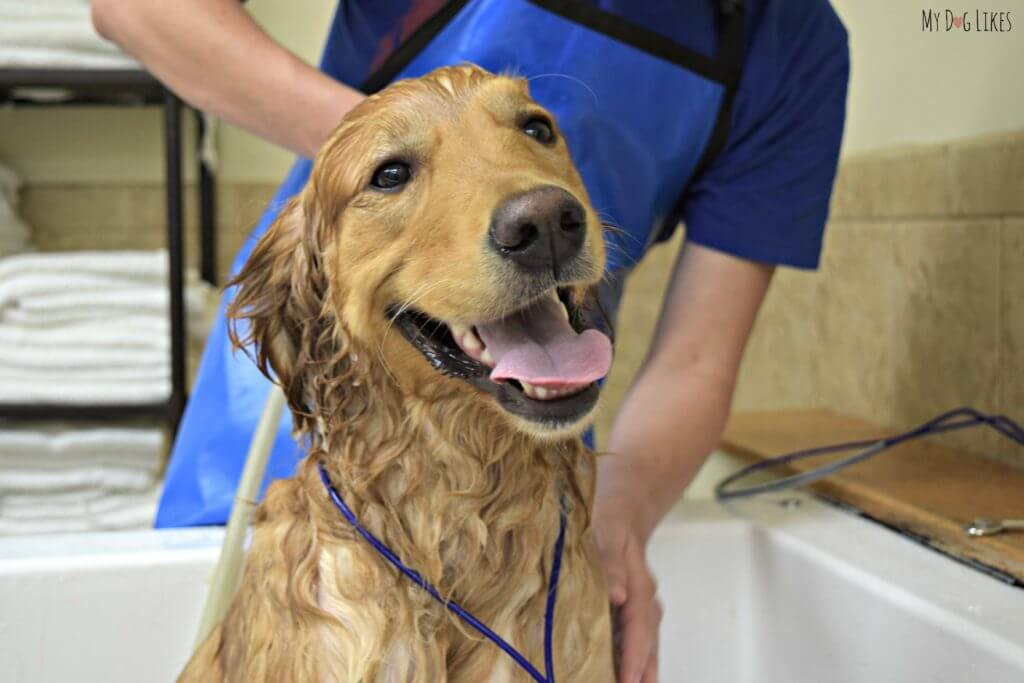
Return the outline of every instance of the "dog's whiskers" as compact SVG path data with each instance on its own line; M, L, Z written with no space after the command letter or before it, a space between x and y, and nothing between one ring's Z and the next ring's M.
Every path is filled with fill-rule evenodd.
M527 79L527 82L531 82L543 78L563 78L580 85L588 91L593 98L596 106L600 106L599 98L593 88L584 81L576 77L562 73L546 73L532 76Z
M426 283L398 305L392 314L388 316L388 322L377 346L376 353L392 380L398 382L387 363L384 352L384 344L392 330L397 319L408 310L438 287L446 286L454 282L449 278L443 278L434 282Z

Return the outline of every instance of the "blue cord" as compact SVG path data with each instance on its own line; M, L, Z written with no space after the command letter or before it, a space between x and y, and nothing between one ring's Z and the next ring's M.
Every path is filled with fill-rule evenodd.
M544 650L547 679L548 683L554 683L554 670L552 642L553 638L553 624L558 585L564 548L564 541L566 525L566 514L564 498L561 505L559 532L556 541L548 590L548 595L545 613L544 638Z
M563 498L560 516L560 525L555 547L546 605L544 631L544 645L546 672L545 677L517 650L455 601L443 598L437 589L417 572L406 565L381 541L362 525L332 485L323 463L318 463L319 474L331 500L335 506L358 533L382 556L410 580L422 588L436 600L505 652L538 683L555 683L553 664L552 644L554 615L567 519L566 506Z
M744 498L767 492L782 490L804 485L835 473L902 443L925 436L947 432L983 424L995 429L1008 438L1024 446L1024 428L1005 415L989 415L969 407L961 407L944 413L908 431L889 437L856 441L808 449L770 458L744 467L719 483L715 490L716 497L720 500ZM862 449L852 456L807 472L786 477L766 483L752 485L738 489L730 488L735 482L746 478L753 473L796 461L855 449Z

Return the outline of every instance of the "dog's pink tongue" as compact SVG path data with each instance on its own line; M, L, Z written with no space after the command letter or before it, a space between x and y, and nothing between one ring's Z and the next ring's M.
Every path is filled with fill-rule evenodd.
M527 309L495 322L477 326L477 332L495 361L490 377L495 381L513 379L539 385L587 384L602 378L608 373L612 358L611 341L598 330L589 329L580 334L574 331L566 318L562 304L550 298L546 298Z

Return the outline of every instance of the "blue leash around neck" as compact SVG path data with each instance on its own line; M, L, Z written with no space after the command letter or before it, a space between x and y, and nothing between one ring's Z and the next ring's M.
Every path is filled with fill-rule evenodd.
M554 616L558 584L564 545L567 516L564 500L561 507L559 531L556 540L547 596L544 629L544 649L546 676L542 674L517 650L455 601L443 598L438 590L417 572L406 565L380 540L361 524L333 486L323 464L318 463L319 474L332 502L356 531L383 557L410 580L422 588L436 600L505 652L538 683L555 683L552 645Z

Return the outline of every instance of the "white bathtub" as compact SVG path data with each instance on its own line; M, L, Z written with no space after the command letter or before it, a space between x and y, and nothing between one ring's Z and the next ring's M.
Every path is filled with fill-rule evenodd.
M693 683L1021 683L1024 679L1024 592L959 564L879 526L801 495L760 499L729 510L711 502L684 502L657 534L650 552L667 609L661 648L663 681ZM172 531L41 537L0 541L0 680L15 682L170 682L186 660L221 534L216 530Z

